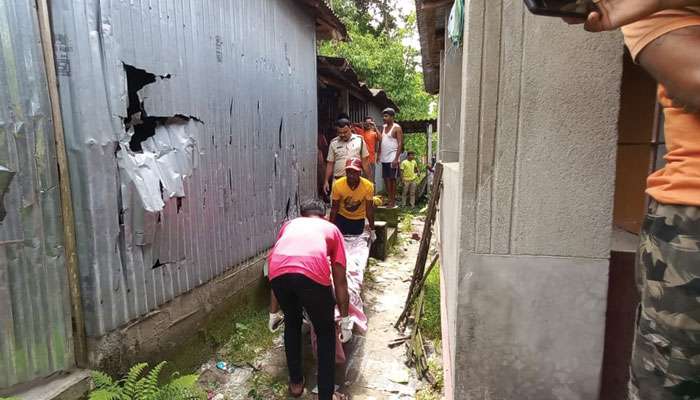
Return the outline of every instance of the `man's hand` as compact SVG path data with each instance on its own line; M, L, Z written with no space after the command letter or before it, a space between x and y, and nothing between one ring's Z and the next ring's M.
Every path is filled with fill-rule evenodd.
M399 161L398 160L394 160L391 164L392 168L398 168L399 165Z
M340 339L342 343L347 343L352 337L354 323L350 317L346 316L346 317L342 318L340 322Z
M584 29L590 32L598 32L614 30L626 25L640 20L661 10L686 7L700 4L700 0L593 0L597 7L598 11L591 12L586 19L564 18L565 21L570 24L577 24L584 23Z
M273 333L277 331L281 325L284 320L284 316L282 312L279 312L275 313L270 313L269 316L268 329Z
M327 180L324 184L323 189L324 193L326 194L330 194L330 186Z
M370 244L375 242L377 238L376 232L373 228L371 231L370 229Z

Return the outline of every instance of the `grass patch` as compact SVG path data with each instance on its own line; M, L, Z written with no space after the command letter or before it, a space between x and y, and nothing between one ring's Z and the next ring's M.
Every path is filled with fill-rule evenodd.
M365 282L372 283L376 283L376 272L375 268L377 268L377 262L378 261L373 258L369 258L367 267L365 270L364 274L364 278Z
M239 365L252 362L261 354L273 345L273 341L278 333L271 333L268 329L268 312L266 308L258 309L252 306L248 306L230 318L221 318L207 333L210 339L218 349L216 359Z
M287 384L279 378L276 378L265 372L260 371L260 372L255 373L250 383L250 389L248 393L248 398L255 400L280 400L287 399Z
M441 327L440 304L440 265L438 264L433 269L429 275L424 287L424 307L421 320L419 322L421 330L425 338L434 341L441 339Z
M415 399L418 400L440 400L442 399L442 395L434 390L429 388L427 389L422 389L417 392L416 395Z

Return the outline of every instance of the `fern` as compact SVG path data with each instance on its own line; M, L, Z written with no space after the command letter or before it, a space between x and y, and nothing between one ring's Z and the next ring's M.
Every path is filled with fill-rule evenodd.
M199 400L205 398L204 393L197 385L198 375L187 375L180 377L174 375L170 382L164 385L159 385L159 379L166 362L161 362L146 373L149 364L142 363L132 366L127 375L119 381L114 381L109 375L96 371L91 374L96 388L89 394L89 400Z
M139 379L142 374L149 365L145 363L140 363L131 367L126 377L123 381L123 397L127 399L139 399L139 390L138 392Z
M167 362L163 361L157 365L143 378L137 384L139 396L141 399L148 400L153 399L156 395L159 389L158 387L159 379L161 373Z
M100 389L105 388L116 386L114 380L108 375L102 372L98 371L92 371L91 376L92 376L92 380L96 388Z
M121 400L122 398L119 388L115 388L111 389L98 389L91 392L89 396L89 400Z

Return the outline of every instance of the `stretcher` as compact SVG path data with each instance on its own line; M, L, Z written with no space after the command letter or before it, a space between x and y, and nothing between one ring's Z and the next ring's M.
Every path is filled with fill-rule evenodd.
M346 256L346 272L349 296L349 315L354 323L354 334L364 335L367 330L367 318L364 312L364 308L361 295L364 281L364 272L368 262L370 250L370 234L366 232L358 236L344 236ZM340 364L345 363L346 359L345 351L338 335L336 335L336 363ZM312 326L311 333L311 337L314 354L316 354L316 337ZM342 319L337 305L335 311L335 319L337 323Z

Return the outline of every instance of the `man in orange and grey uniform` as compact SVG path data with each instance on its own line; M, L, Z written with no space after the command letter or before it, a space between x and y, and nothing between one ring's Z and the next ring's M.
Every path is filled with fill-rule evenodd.
M626 43L634 59L659 82L658 99L664 110L664 129L667 147L666 166L652 174L647 181L647 192L653 200L643 224L637 264L637 279L642 298L630 368L629 400L685 400L700 399L700 27L700 0L596 0L598 11L590 14L585 22L585 29L597 32L622 28Z

